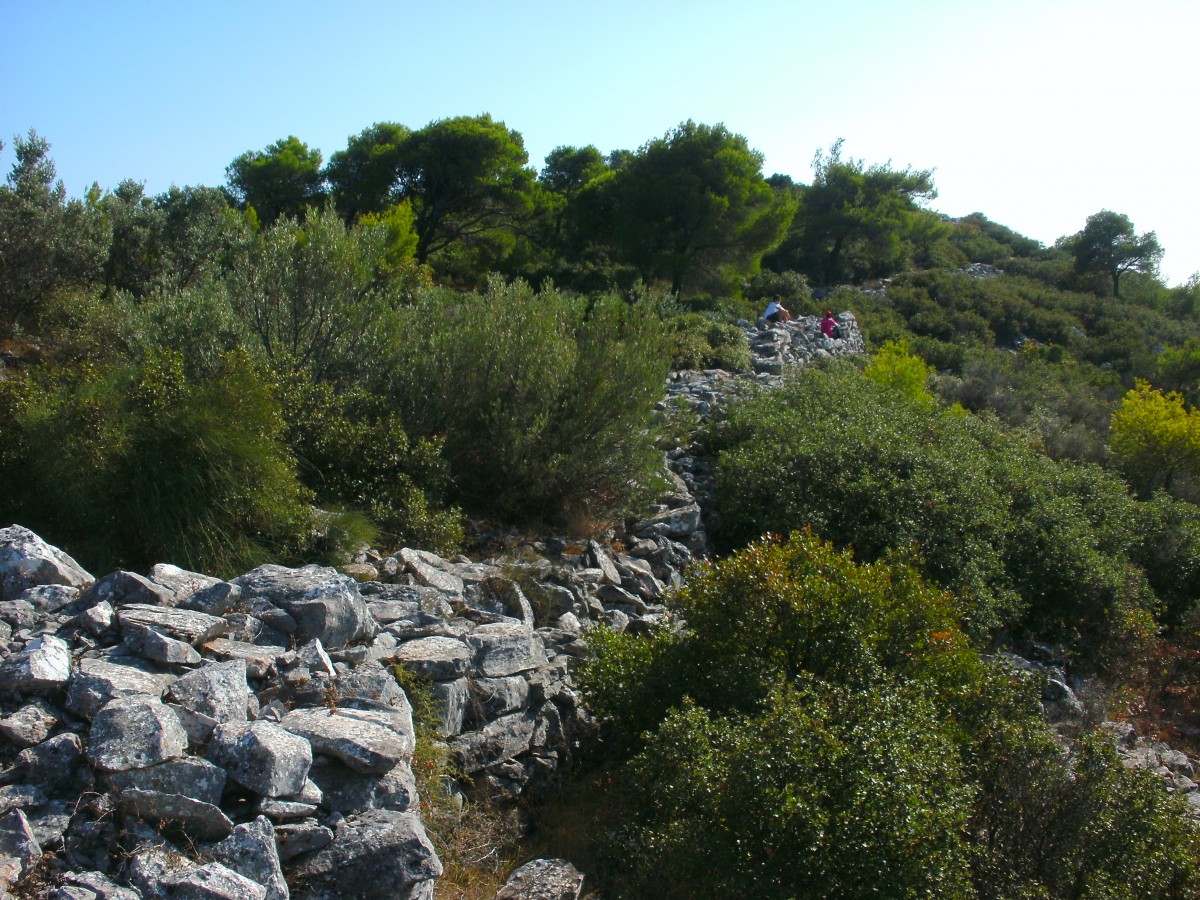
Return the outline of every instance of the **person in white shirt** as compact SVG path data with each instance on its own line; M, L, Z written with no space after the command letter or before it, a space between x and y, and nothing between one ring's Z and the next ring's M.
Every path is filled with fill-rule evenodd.
M764 318L768 321L774 323L789 322L792 318L791 313L780 303L777 297L770 301L764 313Z

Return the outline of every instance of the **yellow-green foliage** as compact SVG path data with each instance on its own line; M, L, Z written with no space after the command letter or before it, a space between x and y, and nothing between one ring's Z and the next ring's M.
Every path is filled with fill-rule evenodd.
M1152 388L1147 382L1138 380L1134 389L1127 393L1120 407L1113 413L1110 429L1110 448L1119 458L1126 472L1139 488L1147 493L1159 487L1170 487L1178 474L1193 478L1200 477L1200 411L1188 408L1182 395L1175 392L1165 394Z
M865 370L864 375L879 384L892 388L908 399L920 403L933 403L933 398L927 389L928 380L935 370L921 358L912 353L906 340L898 342L889 340L874 355L871 362Z

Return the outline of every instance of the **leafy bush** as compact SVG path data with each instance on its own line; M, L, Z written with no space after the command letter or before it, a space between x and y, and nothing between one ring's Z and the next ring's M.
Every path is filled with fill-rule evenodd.
M388 228L381 225L348 229L332 209L309 210L302 222L284 217L263 232L255 247L232 267L227 278L230 301L253 340L256 350L275 369L304 369L318 380L366 384L384 368L393 336L395 291L392 279Z
M1110 445L1122 469L1145 497L1161 487L1190 500L1200 500L1200 470L1200 411L1188 408L1181 394L1172 392L1165 395L1140 379L1112 415Z
M663 323L671 339L671 366L672 370L689 369L724 369L728 371L748 371L751 365L751 355L747 339L742 329L735 325L716 322L702 314L694 313L684 313L668 319Z
M282 373L278 389L286 426L285 439L296 459L300 479L320 503L365 512L391 546L413 546L448 555L458 549L462 539L462 525L457 511L436 508L447 486L448 468L440 456L441 442L435 439L410 440L398 416L382 399L358 388L338 395L328 384L315 382L304 372Z
M863 373L866 378L896 391L909 400L918 403L933 403L933 398L927 389L927 383L934 370L923 359L911 353L907 341L899 343L888 341L873 355L870 363Z
M1126 771L1105 739L1085 737L1075 758L1068 757L1042 719L1035 682L979 658L955 624L952 598L928 586L900 560L864 565L803 531L785 542L760 541L705 569L676 598L688 626L639 638L593 631L582 683L590 706L612 717L621 751L638 748L614 783L628 818L610 840L609 857L617 870L612 895L803 897L889 896L1010 897L1186 897L1195 891L1200 873L1200 834L1154 773Z
M312 514L290 455L281 441L283 424L270 382L240 354L225 356L215 377L204 382L187 379L181 356L163 351L136 368L79 372L45 380L3 382L3 404L14 437L1 463L6 485L0 517L25 524L57 543L68 546L93 570L106 571L119 566L143 570L164 561L229 577L263 562L296 559L312 541Z
M914 403L846 368L807 373L785 388L730 406L728 419L709 441L721 452L717 473L718 536L724 547L739 547L766 531L784 533L810 524L820 536L854 548L866 562L880 558L889 550L919 547L920 569L928 579L955 591L967 630L982 639L999 627L1024 625L1097 654L1104 647L1143 635L1157 600L1131 556L1138 539L1132 527L1137 506L1121 482L1096 467L1054 462L989 422Z
M868 690L835 689L816 684L776 691L763 714L718 718L689 703L671 713L629 769L632 820L616 849L634 870L620 896L739 896L769 898L872 896L886 884L886 896L970 896L970 874L964 836L969 796L952 746L939 734L938 717L928 701L883 683Z
M652 304L605 296L589 301L563 294L550 286L537 293L523 281L507 285L494 278L484 293L462 295L443 289L423 292L415 304L400 311L407 339L401 346L390 392L407 426L416 433L440 436L456 492L466 506L500 515L557 520L585 511L598 520L645 502L654 491L661 460L651 423L652 408L661 398L669 359L661 326Z
M782 272L763 271L751 278L742 289L745 299L765 308L765 301L777 297L787 308L797 311L811 307L813 297L807 276L791 270Z

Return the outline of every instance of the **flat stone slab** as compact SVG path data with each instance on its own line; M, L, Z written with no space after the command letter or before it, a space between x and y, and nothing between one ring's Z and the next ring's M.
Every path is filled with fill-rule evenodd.
M200 649L204 655L221 660L243 660L246 664L248 677L258 679L266 678L274 671L276 659L287 652L286 647L270 645L260 645L223 638L217 638L203 644Z
M445 593L461 597L464 590L463 579L430 563L422 552L405 547L396 554L396 558L402 562L407 570L412 573L419 583L425 586L435 588Z
M474 652L464 641L444 636L430 636L407 642L397 647L393 656L397 661L405 664L418 674L435 681L451 680L464 676L470 671Z
M503 623L497 623L481 626L467 636L467 642L476 652L476 667L479 673L486 677L504 677L546 665L547 659L543 643L532 629L523 625Z
M111 657L107 659L86 658L80 659L79 668L73 673L67 690L66 707L69 711L90 719L107 703L119 697L142 695L159 698L175 677L153 672L149 666L134 658Z
M562 859L537 859L524 864L513 873L495 896L494 900L578 900L586 877L572 863Z
M204 759L186 756L166 761L150 767L109 773L108 782L121 793L131 790L183 795L211 805L219 805L225 788L226 775L223 769Z
M119 609L117 615L122 628L139 625L194 646L202 644L226 632L227 624L223 618L191 610L131 603Z
M219 807L211 803L178 794L131 788L121 792L120 801L123 809L154 825L163 822L176 824L192 839L206 841L220 840L230 835L234 827L232 822Z
M374 721L354 716L352 710L345 712L322 709L300 709L289 713L281 720L282 727L307 739L315 753L337 758L354 771L369 774L381 774L388 771L401 761L411 757L412 744L394 731Z
M191 644L169 636L147 626L127 622L123 628L125 652L147 660L165 665L195 665L201 662L201 656Z

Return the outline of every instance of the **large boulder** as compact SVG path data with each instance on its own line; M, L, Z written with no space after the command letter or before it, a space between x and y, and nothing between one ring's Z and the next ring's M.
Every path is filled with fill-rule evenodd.
M0 530L0 600L12 600L28 588L39 585L57 584L80 588L90 584L95 579L68 554L46 542L28 528L15 524Z
M312 761L312 748L307 740L272 723L258 721L226 723L215 727L206 755L215 764L225 769L228 778L261 795L268 797L288 797L299 793L304 787Z
M411 900L428 895L428 882L441 876L443 868L418 816L413 813L388 810L374 810L355 817L343 819L338 823L334 841L323 849L295 860L290 868L290 874L296 887L292 895L298 898L354 897L360 900Z
M412 741L377 721L372 721L370 712L350 709L338 710L307 708L290 711L281 721L282 727L307 739L315 753L336 758L354 771L370 774L381 774L388 771L401 761L410 759L413 747Z
M187 746L187 736L175 713L157 698L145 696L132 696L112 700L93 717L87 752L88 759L98 768L109 772L150 766L182 756Z
M375 634L376 625L355 581L331 568L309 565L296 570L276 565L264 565L233 580L248 603L265 602L287 613L294 622L295 630L292 635L298 644L318 638L324 647L333 650L369 639Z

